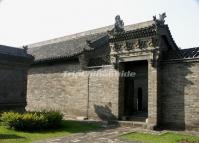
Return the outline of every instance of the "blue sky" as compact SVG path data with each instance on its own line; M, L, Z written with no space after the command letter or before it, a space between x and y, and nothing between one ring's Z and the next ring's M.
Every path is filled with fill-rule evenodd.
M184 48L196 47L199 46L199 0L129 0L3 0L0 4L0 44L15 46L20 46L59 37L100 27L110 25L114 23L114 17L118 14L120 15L126 25L146 21L152 19L153 15L158 15L159 13L166 12L167 14L166 22L169 26L174 39L179 47Z

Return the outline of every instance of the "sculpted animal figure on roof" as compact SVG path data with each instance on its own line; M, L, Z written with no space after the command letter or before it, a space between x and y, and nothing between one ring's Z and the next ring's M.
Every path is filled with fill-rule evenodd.
M115 18L115 23L114 28L115 32L123 32L124 30L124 24L123 19L122 21L120 17L118 14Z
M124 23L122 19L121 21L120 15L118 15L115 17L115 21L114 28L111 30L107 32L111 35L113 35L119 33L124 32Z
M161 14L159 14L159 18L157 20L156 16L153 16L153 20L155 21L157 25L164 25L165 21L166 16L167 17L165 12Z

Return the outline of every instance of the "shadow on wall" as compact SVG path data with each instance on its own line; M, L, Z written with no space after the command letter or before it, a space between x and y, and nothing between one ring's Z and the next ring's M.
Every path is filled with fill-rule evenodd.
M164 76L161 76L161 87L160 89L161 101L158 102L161 103L161 121L160 125L166 129L170 129L183 130L187 128L186 125L185 119L185 105L186 99L185 97L187 93L185 92L185 88L191 86L189 85L193 85L193 82L189 79L186 77L194 73L189 68L193 65L189 63L176 63L174 64L164 64L162 67L161 72ZM186 117L186 118L190 118L188 117Z
M105 106L99 105L94 105L95 112L100 119L103 120L109 121L112 120L116 120L117 118L112 112L110 108L106 105Z
M2 104L4 105L0 105L0 114L4 112L12 111L17 112L21 112L22 113L26 111L25 108L26 104L20 105L6 105ZM24 100L26 100L26 97L24 97ZM1 138L1 133L0 136Z

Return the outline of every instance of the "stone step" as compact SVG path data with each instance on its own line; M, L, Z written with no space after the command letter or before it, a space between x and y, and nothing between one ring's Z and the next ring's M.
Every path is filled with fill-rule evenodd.
M138 128L146 129L147 127L147 123L146 122L132 121L113 121L108 123L113 124L117 124L119 126L129 127Z
M119 121L119 125L122 126L134 127L138 128L136 127L146 128L147 127L146 124L147 126L146 122L132 121Z
M137 116L128 116L130 117L127 116L122 118L124 121L132 121L145 122L147 121L147 117Z
M131 117L130 120L132 121L145 122L146 122L147 118L145 117Z

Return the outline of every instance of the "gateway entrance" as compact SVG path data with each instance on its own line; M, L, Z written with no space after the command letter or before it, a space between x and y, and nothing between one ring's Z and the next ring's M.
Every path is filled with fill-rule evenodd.
M133 72L136 74L135 77L124 77L124 105L123 103L124 109L123 117L124 116L129 120L134 117L147 117L148 115L148 65L147 61L137 61L135 62L127 62L123 63L125 72Z

